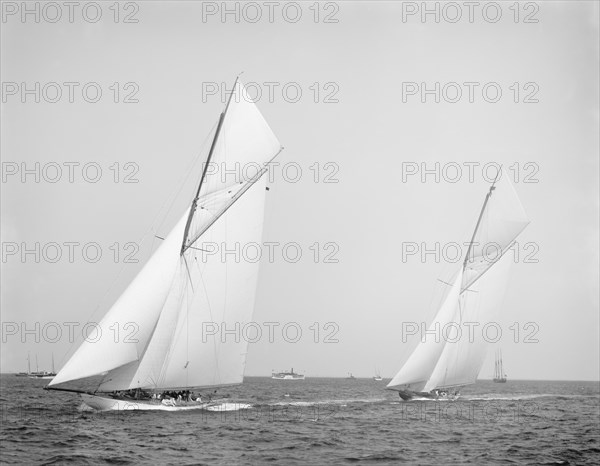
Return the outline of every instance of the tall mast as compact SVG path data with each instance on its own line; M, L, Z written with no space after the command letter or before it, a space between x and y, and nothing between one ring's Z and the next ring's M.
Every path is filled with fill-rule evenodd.
M485 209L493 191L496 189L495 184L501 171L501 168L497 174L486 196L474 231L470 242L468 248L463 264L463 273L465 269L466 269L472 247L484 213Z
M193 216L195 212L200 194L201 188L203 184L209 164L211 160L221 129L223 123L232 98L235 91L239 76L237 76L235 81L224 111L221 113L215 133L202 174L196 194L193 200L185 227L183 240L180 255L184 254L186 247L186 243Z
M495 359L494 379L498 378L498 351L496 349Z
M28 361L28 368L27 373L29 374L31 373L30 364L30 354L28 351L27 363Z

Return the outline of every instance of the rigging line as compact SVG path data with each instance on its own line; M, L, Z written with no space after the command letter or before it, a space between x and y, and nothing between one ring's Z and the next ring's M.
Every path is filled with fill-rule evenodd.
M181 256L183 257L186 268L187 273L192 291L192 293L194 293L194 289L191 275L189 267L185 255Z
M225 260L224 268L225 270L225 284L223 310L223 321L226 322L227 312L227 305L228 273L228 262L229 261ZM224 218L224 226L225 232L224 236L225 238L225 242L227 242L228 234L228 227L227 229L228 218L226 215ZM221 374L217 363L215 366L215 371L217 374L214 375ZM220 381L220 376L219 379Z
M171 195L164 201L155 218L152 224L154 224L159 216L161 211L170 199L171 197L171 201L164 215L163 219L156 229L162 229L167 215L171 211L174 203L180 194L184 186L190 177L199 161L204 158L201 157L217 123L214 123L211 129L203 141L197 154L188 165L183 176L179 180L177 184L177 189L172 191Z
M211 252L213 251L208 251L204 249L191 246L189 246L189 249L192 249L204 252Z
M208 291L205 284L202 272L198 264L198 271L202 285L204 290L204 294L206 298L206 304L208 309L208 313L210 318L210 322L214 323L214 319L210 302ZM213 337L213 348L215 356L216 364L217 369L218 367L218 349L216 343L216 341Z
M436 280L446 285L451 286L452 286L452 283L447 282L440 279L438 279Z
M184 367L185 372L185 376L186 386L189 386L189 374L188 367L190 358L189 355L189 330L190 324L189 316L190 306L190 302L189 299L186 303L186 321L187 325L185 326L186 332L186 363ZM191 278L191 274L184 254L184 258L186 266L190 280L190 285L192 289L192 293L194 293L193 285ZM192 298L192 304L193 302L193 296Z
M226 258L224 265L225 277L224 298L223 309L222 313L223 317L222 321L226 323L227 301L228 268L227 260ZM214 380L217 380L217 376L220 374L220 370L218 362L219 360L217 353L215 353L216 357L216 363L214 369L213 376ZM225 242L227 242L227 236L228 230L227 225L228 221L228 217L226 214L223 219L224 227L224 234ZM227 142L226 138L223 139L224 151L224 159L227 160L228 155L227 146ZM246 192L242 189L233 195L233 200L232 205L236 201L235 197L238 193L240 197ZM215 223L218 217L213 220ZM217 351L221 348L218 346Z
M94 388L93 394L97 393L99 389L104 382L104 380L108 374L106 374L100 381L95 389ZM106 381L108 382L113 379L110 379Z

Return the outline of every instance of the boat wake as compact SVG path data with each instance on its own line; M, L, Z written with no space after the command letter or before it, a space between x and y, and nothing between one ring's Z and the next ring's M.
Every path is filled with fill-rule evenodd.
M334 404L337 405L345 405L353 403L379 403L387 401L385 398L369 398L367 399L330 399L326 400L306 401L283 401L270 404L272 406L305 406L328 405Z
M247 403L222 403L220 404L206 407L205 410L210 411L216 412L235 411L243 410L252 408L252 405Z
M590 396L588 395L576 395L554 394L549 394L519 394L507 395L495 394L472 396L462 396L461 399L465 401L520 401L544 398L564 399L585 398Z
M436 399L436 398L419 397L417 396L418 397L414 397L411 399L403 402L426 401L445 402L452 401L452 402L464 399L463 397L458 398L447 398L441 397Z

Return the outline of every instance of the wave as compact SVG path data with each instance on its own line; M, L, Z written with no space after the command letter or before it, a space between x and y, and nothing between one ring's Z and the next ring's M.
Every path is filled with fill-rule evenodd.
M269 404L269 406L310 406L328 404L345 405L355 403L380 403L388 400L385 398L368 398L366 399L328 399L324 400L302 401L285 401L277 402Z
M574 394L570 395L560 394L553 394L545 393L543 394L487 394L471 396L467 395L460 396L459 400L468 401L518 401L536 399L542 398L565 399L597 398L592 395L578 395Z

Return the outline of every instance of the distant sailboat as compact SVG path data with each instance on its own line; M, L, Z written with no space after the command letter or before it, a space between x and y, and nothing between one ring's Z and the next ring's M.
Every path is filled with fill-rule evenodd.
M127 322L134 322L139 328L134 340L106 338L93 342L85 340L49 385L49 389L78 392L86 404L97 409L142 409L183 410L209 406L190 395L188 391L242 384L247 350L247 340L234 338L200 338L204 322L214 322L231 329L238 323L252 321L259 266L258 261L223 261L219 253L203 257L201 240L213 242L231 250L235 245L260 244L262 233L268 164L284 149L238 79L223 111L220 115L195 196L191 204L142 269L99 323L100 335L113 335L110 330ZM221 165L219 170L239 173L238 178L206 174L210 162ZM257 170L245 170L250 164Z
M380 372L376 367L375 373L376 371L376 375L373 378L373 380L377 381L381 381L383 380L380 374Z
M355 379L355 378L352 373L349 372L348 375L349 376L345 378L347 379Z
M54 364L54 357L52 353L52 369L49 373L49 371L40 371L39 372L37 354L36 357L36 372L30 373L29 376L30 378L47 379L45 380L52 379L56 376Z
M27 362L27 372L20 372L16 374L16 376L21 377L27 377L31 374L30 359L30 354L28 351Z
M36 371L32 372L30 366L31 366L30 361L30 355L28 352L27 363L27 372L21 372L16 374L17 376L22 377L27 377L35 379L52 379L56 374L54 371L54 358L52 353L52 371L39 371L38 357L36 353Z
M505 254L529 222L525 212L507 176L503 176L499 173L486 196L462 265L447 285L444 299L425 336L386 388L398 391L402 399L407 400L415 397L436 398L455 398L459 396L460 388L475 382L484 361L487 343L480 333L472 342L464 336L453 342L450 338L430 336L446 326L459 326L464 322L477 322L483 325L493 321L501 303L511 259Z
M498 383L506 383L507 377L504 372L502 358L501 350L497 350L495 357L495 366L493 382Z

